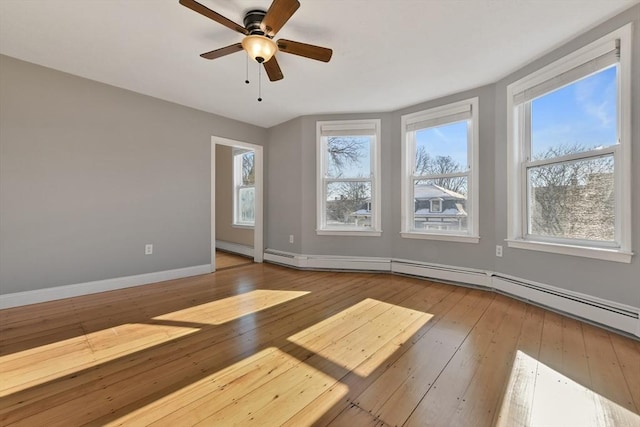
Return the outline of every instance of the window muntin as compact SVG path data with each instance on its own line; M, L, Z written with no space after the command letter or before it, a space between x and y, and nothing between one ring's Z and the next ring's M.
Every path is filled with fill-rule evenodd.
M631 225L630 186L630 81L631 29L628 25L510 85L507 89L510 106L508 113L510 174L509 187L509 246L625 262L631 260L630 235Z
M234 150L234 225L243 226L255 226L255 159L254 152L243 150Z
M356 120L358 121L318 122L318 234L365 234L380 234L379 177L379 120Z
M477 241L477 213L474 206L477 202L476 189L472 187L477 180L477 160L475 155L477 140L477 120L478 99L474 98L434 109L403 116L402 121L404 145L403 184L403 222L402 233L403 237L448 238L445 236L456 236L456 241Z

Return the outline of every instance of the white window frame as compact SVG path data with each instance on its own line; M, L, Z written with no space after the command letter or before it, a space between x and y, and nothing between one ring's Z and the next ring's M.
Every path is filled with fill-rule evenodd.
M381 119L365 119L363 120L324 121L316 122L316 130L317 140L316 144L317 206L317 235L369 236L381 236L382 232L381 223L381 184L380 173ZM367 229L357 228L331 228L326 225L326 206L327 196L326 192L327 184L335 181L369 181L371 185L371 227ZM326 157L327 152L325 148L327 136L344 136L368 136L372 138L372 143L370 155L370 177L360 178L350 178L336 179L328 177L327 173L328 161Z
M242 169L243 165L243 156L248 153L254 153L254 169L255 167L255 152L244 149L234 149L233 152L233 222L232 226L236 228L242 228L253 229L255 226L255 216L253 222L245 221L241 221L239 217L239 196L240 190L248 188L254 188L254 196L255 194L255 185L243 185ZM255 199L254 201L254 216L255 214Z
M506 240L509 247L613 261L630 263L632 255L631 245L631 101L632 27L631 23L619 29L507 86L508 166L508 236ZM528 99L550 91L572 83L587 75L584 70L592 63L597 70L597 58L601 58L619 45L618 80L618 144L606 149L565 156L553 160L570 160L594 157L599 154L614 154L614 180L616 202L615 213L616 245L591 241L582 241L551 237L537 238L528 235L526 168L544 163L528 161L530 138L524 130L527 122L523 111L529 104Z
M402 238L424 239L470 243L478 243L480 238L479 233L479 169L478 162L479 128L478 123L479 103L478 96L449 104L401 116L401 137L402 145L401 150L402 160L401 171L402 175L401 192L401 234ZM439 126L460 121L453 116L469 113L467 129L467 171L460 173L441 175L436 177L463 176L467 177L467 193L466 210L468 215L467 220L467 230L462 232L458 231L442 230L435 231L431 230L419 231L413 229L415 202L413 196L413 180L417 177L413 176L415 156L415 131L410 128L417 126L422 122L428 122Z

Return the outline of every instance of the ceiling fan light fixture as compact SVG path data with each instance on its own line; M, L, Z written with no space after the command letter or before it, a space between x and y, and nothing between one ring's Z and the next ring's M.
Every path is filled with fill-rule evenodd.
M250 57L259 63L268 62L277 51L277 44L271 39L261 35L248 35L242 41L242 47Z

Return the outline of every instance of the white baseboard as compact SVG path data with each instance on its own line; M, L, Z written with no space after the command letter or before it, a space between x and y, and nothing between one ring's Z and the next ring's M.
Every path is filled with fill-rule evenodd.
M96 281L82 283L15 293L0 295L0 309L44 302L89 294L113 290L158 282L205 274L211 273L211 264L202 265L163 271Z
M300 269L319 269L388 272L455 283L472 285L525 300L550 309L634 335L640 336L640 308L627 305L560 288L490 271L400 259L351 257L345 256L305 255L267 249L264 260Z
M254 249L253 247L236 243L217 240L215 242L215 248L218 249L242 255L253 258L254 256Z
M286 252L267 249L264 255L265 261L269 261L275 263L302 269L316 269L366 271L387 272L391 272L391 261L387 258L365 257L336 256L322 255L303 255Z

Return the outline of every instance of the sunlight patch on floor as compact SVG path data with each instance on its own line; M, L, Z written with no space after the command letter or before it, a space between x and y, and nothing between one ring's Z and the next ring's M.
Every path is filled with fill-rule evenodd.
M254 313L300 297L310 292L303 291L263 290L259 289L222 299L209 302L170 313L155 317L154 320L160 320L182 322L195 322L215 325L219 325L239 318L246 315Z
M432 318L430 314L372 299L366 299L288 338L288 340L346 369L364 377L368 375L384 362L405 342Z
M571 425L582 426L625 425L640 425L640 416L586 387L578 383L523 352L518 349L496 426L528 425L537 426L567 426Z
M191 425L201 422L205 425L230 425L248 423L251 419L260 420L260 425L279 425L299 411L328 388L333 385L337 392L333 393L331 402L336 403L344 397L348 390L345 385L335 384L335 379L305 364L278 348L270 347L168 394L155 401L111 421L108 425ZM189 402L187 406L182 406L185 402Z
M301 291L254 290L248 292L155 317L151 323L126 323L67 339L39 346L0 357L0 397L48 382L69 374L101 364L199 331L203 327L222 324L266 309L310 293ZM45 351L49 356L44 360L40 355ZM59 366L67 367L60 371Z

